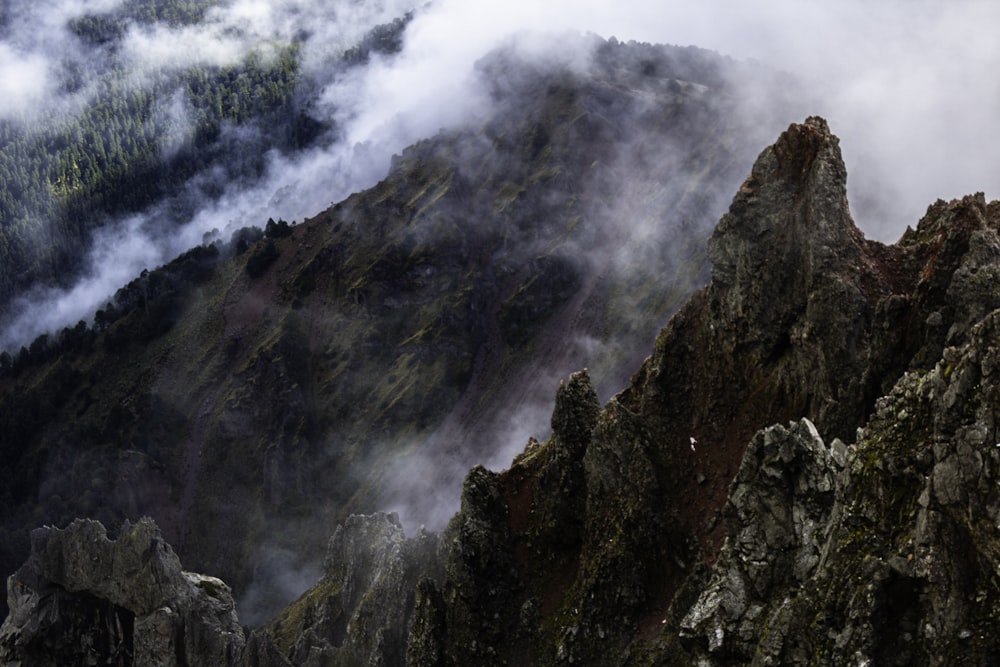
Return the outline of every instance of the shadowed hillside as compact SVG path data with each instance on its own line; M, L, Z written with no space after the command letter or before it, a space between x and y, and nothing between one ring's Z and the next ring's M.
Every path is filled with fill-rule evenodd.
M492 111L478 126L421 141L397 156L384 181L297 225L279 221L237 233L231 242L199 247L128 284L96 316L94 324L39 339L7 364L0 380L0 471L3 573L10 573L28 554L28 529L88 515L113 525L151 515L189 568L222 576L233 586L247 622L256 622L314 579L328 531L351 513L397 508L408 526L441 527L457 506L461 477L478 461L504 466L530 435L545 436L553 380L584 364L604 396L624 381L667 316L707 277L703 241L761 141L740 93L750 76L781 92L776 78L697 49L593 41L593 62L588 67L543 65L502 49L476 67L492 98Z

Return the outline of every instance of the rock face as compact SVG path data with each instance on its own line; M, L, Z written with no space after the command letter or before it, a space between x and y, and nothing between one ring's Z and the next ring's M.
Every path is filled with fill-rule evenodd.
M117 665L235 665L246 647L246 639L235 614L235 607L229 587L217 578L182 571L179 560L150 519L124 525L117 540L108 539L105 528L96 521L78 520L63 530L46 527L32 532L32 557L6 584L10 614L0 630L0 663L18 665L112 664Z
M413 610L418 581L433 574L437 537L424 533L406 541L397 516L393 514L376 514L368 516L353 515L338 528L329 542L323 577L315 587L283 611L267 628L293 665L356 665L387 666L404 664L408 629Z
M934 424L954 422L955 389L937 386L937 407L897 405L920 392L904 389L918 379L953 373L957 361L934 366L956 344L969 345L976 323L999 305L991 289L1000 207L977 196L932 206L923 220L892 247L865 240L850 218L838 141L821 118L792 126L759 159L709 242L713 281L674 317L630 385L596 413L586 406L583 375L570 380L555 411L552 439L530 447L504 474L473 471L466 485L463 506L443 544L449 551L439 623L415 626L414 634L431 628L441 650L436 664L713 664L951 664L954 637L977 634L976 660L991 660L993 639L981 630L992 612L987 583L995 576L990 547L998 532L984 495L970 501L966 488L992 489L992 434L983 417L970 414L961 427L974 433L980 448L952 448ZM957 503L968 512L962 520L944 521L934 503ZM987 391L979 370L961 384L965 391ZM585 415L574 429L556 427L570 411ZM916 545L933 555L923 566ZM926 415L927 425L913 430L918 414Z
M726 506L727 537L709 582L680 623L682 638L696 637L698 647L714 658L723 656L745 660L754 655L758 642L769 648L779 631L786 633L790 620L787 607L826 554L828 527L840 476L847 462L848 448L837 439L828 448L812 423L804 418L788 427L775 426L759 431L749 445Z
M439 539L424 533L408 540L391 514L351 518L333 535L322 581L268 626L269 636L232 634L203 645L207 656L235 655L245 664L438 665L992 665L1000 661L1000 438L996 414L1000 389L1000 206L977 195L932 205L924 218L892 247L865 240L851 220L838 142L822 119L811 118L790 128L762 154L711 238L712 282L681 309L659 335L651 355L624 389L601 408L586 370L574 374L558 388L548 441L532 441L500 474L476 466L464 480L461 507ZM163 605L162 589L199 588L172 566L158 565L137 576L126 557L115 567L71 557L45 529L27 566L9 584L15 611L3 628L3 651L59 644L41 591L61 583L68 568L90 597L106 601L79 632L103 659L125 644L139 648L140 621ZM200 607L220 629L228 616L211 604ZM178 611L188 628L200 622Z
M992 630L998 621L1000 506L996 492L1000 459L995 419L1000 331L1000 311L993 311L968 333L970 341L960 348L950 347L931 371L908 371L882 400L845 459L845 446L836 439L828 449L806 420L786 431L774 426L753 440L730 497L733 523L710 582L681 624L682 634L691 639L692 653L710 664L769 664L988 665L1000 660L1000 641Z
M809 117L804 124L791 126L758 160L708 242L708 255L712 263L711 324L724 330L716 337L744 362L744 367L772 367L786 394L783 400L795 414L814 414L823 426L847 437L860 420L863 397L860 377L868 361L867 340L871 327L868 304L889 292L868 252L870 247L851 220L846 195L846 173L837 141L823 119Z

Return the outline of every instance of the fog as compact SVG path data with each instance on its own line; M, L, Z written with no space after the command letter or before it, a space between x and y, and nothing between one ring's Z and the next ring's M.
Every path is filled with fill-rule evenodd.
M985 2L932 3L886 2L872 8L871 3L735 2L716 1L697 4L634 2L514 3L485 7L459 2L439 2L411 25L404 57L378 71L376 94L369 103L376 112L363 118L373 127L396 114L428 114L434 107L421 104L423 99L449 99L447 84L467 77L470 63L510 34L520 34L519 46L547 57L573 58L573 54L518 31L545 30L547 35L576 31L656 43L693 44L790 73L802 86L803 97L784 108L755 98L754 81L746 82L747 107L760 111L759 130L770 143L787 125L813 113L825 116L840 139L849 175L849 194L855 220L868 236L887 242L896 241L908 224L914 227L928 205L938 198L951 199L979 190L996 197L1000 183L1000 156L992 118L1000 88L989 72L998 63L996 42L990 34L1000 10ZM549 389L514 407L495 426L499 434L467 433L462 438L495 439L493 455L475 460L456 460L430 451L404 461L399 477L403 502L392 504L409 530L422 521L438 529L457 507L458 481L471 463L480 462L495 470L506 467L531 436L547 437L552 394L559 378L546 368ZM634 249L657 236L642 225L656 222L632 216L637 223L626 256L615 258L619 268L636 266ZM445 88L443 93L429 95L416 81ZM451 106L441 123L457 118ZM581 354L581 366L595 359Z
M993 73L1000 60L1000 44L994 34L1000 6L986 0L969 0L946 3L896 0L874 3L851 0L836 2L773 0L682 2L554 2L541 4L519 1L488 8L454 0L440 3L414 34L433 31L484 46L518 28L593 31L605 37L698 46L786 70L800 78L817 102L813 113L826 116L841 139L849 172L852 201L859 224L870 236L893 242L937 198L949 199L980 190L997 197L1000 159L994 116L1000 102L1000 85ZM472 55L472 47L452 46L453 53ZM786 119L761 119L772 123Z
M521 47L541 57L586 58L552 46L553 39L523 39L524 31L587 32L627 40L696 45L791 72L804 83L812 103L808 112L826 116L841 139L849 174L849 187L855 218L867 235L890 242L917 220L930 202L980 191L996 196L1000 161L994 117L1000 91L993 69L1000 60L1000 46L992 33L1000 14L1000 5L977 0L942 3L895 0L881 3L706 0L700 3L629 1L467 3L459 0L439 0L419 9L416 0L326 3L311 0L239 0L211 9L198 27L130 26L118 54L139 81L175 67L233 64L252 50L266 55L273 45L304 37L304 68L321 86L313 112L340 123L340 140L302 154L269 156L269 171L261 183L224 185L224 194L184 224L164 233L161 211L153 209L139 222L132 216L107 237L123 239L117 253L105 243L95 245L85 276L86 289L37 289L26 295L2 329L0 347L12 348L51 328L71 324L95 309L122 284L121 268L154 267L199 241L207 230L261 223L269 217L301 220L384 176L390 156L417 139L476 117L483 109L471 76L474 61L513 35L522 34ZM115 9L117 1L50 0L42 3L11 3L4 14L0 56L0 115L31 123L33 118L73 112L93 92L86 87L60 99L52 99L69 62L91 73L107 66L105 55L69 34L66 22L87 12ZM418 8L398 57L374 59L367 67L336 79L324 74L331 60L372 28ZM799 116L781 113L759 120L775 134ZM176 95L165 109L181 125L184 100ZM30 113L45 101L45 114Z

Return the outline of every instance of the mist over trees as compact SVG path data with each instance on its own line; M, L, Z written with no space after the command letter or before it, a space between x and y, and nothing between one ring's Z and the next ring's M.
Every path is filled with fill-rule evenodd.
M85 14L68 22L69 32L98 56L91 72L77 62L67 58L60 73L59 94L49 107L33 109L22 117L0 117L0 322L14 297L35 285L70 286L81 271L93 230L162 202L156 224L180 225L205 204L221 195L224 184L255 181L263 174L269 152L292 153L333 137L335 127L309 113L320 84L301 70L302 38L285 43L265 44L231 65L205 65L140 72L120 55L128 28L157 25L180 26L198 23L217 0L128 0L111 12ZM326 75L367 62L370 54L397 51L409 15L378 27L345 52ZM71 113L62 108L64 101L88 87L85 104Z

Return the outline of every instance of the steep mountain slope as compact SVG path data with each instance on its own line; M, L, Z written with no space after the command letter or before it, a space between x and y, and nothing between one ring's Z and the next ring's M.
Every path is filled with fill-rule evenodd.
M262 665L351 664L472 665L525 664L647 665L844 664L914 665L993 664L1000 656L996 627L1000 530L996 425L1000 250L1000 202L987 203L982 195L933 204L919 224L892 247L865 240L850 218L838 141L821 118L790 126L760 157L711 237L712 282L692 297L661 332L651 355L624 389L601 408L586 371L574 373L558 389L549 440L530 443L509 469L497 474L477 466L465 477L461 508L439 538L423 533L407 540L395 515L353 516L337 529L329 544L322 580L260 632L237 636L225 664ZM42 619L59 621L46 605L53 595L84 603L116 599L104 591L108 579L83 566L63 591L66 570L50 553L94 528L77 523L64 533L40 529L31 559L9 585L16 610L0 632L0 656L18 660ZM88 626L79 635L99 647L108 632ZM130 626L126 615L122 626L148 638L147 616ZM207 658L185 648L186 664L208 664Z
M480 77L491 86L494 108L480 126L423 141L399 155L385 181L300 224L269 223L264 233L246 230L229 243L200 247L123 288L97 316L94 330L81 327L37 340L0 375L0 491L3 573L10 573L28 554L28 528L41 524L63 525L82 515L113 525L151 515L188 567L222 576L237 589L248 622L263 620L276 602L312 582L328 530L351 513L398 507L408 524L442 525L457 505L461 477L475 461L509 461L504 434L510 419L530 423L530 408L550 400L550 380L586 363L600 388L619 386L654 333L705 275L701 242L759 143L731 77L756 77L754 71L700 50L594 41L593 67L546 66L504 50L479 63Z
M549 441L529 447L503 474L475 468L466 479L461 509L442 536L438 561L408 583L414 592L406 649L410 664L865 664L990 664L998 650L992 627L997 576L993 368L1000 205L977 196L931 206L926 217L894 247L866 241L850 220L838 143L820 118L792 126L761 156L710 240L713 282L694 296L661 333L652 354L624 391L600 408L584 372L559 388ZM347 616L359 638L375 634L371 600L353 607L319 587L290 608L272 627L279 643L309 635L310 619ZM350 632L340 647L318 642L330 655L359 646ZM365 659L376 662L389 648L371 645Z

